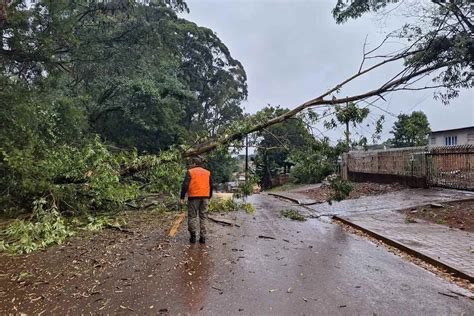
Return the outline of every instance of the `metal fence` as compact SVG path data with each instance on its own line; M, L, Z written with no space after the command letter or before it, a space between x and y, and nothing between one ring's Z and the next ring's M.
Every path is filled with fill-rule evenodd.
M342 175L348 178L355 177L362 174L372 176L371 179L382 179L390 181L391 177L399 179L411 180L415 179L418 181L408 181L411 183L424 183L431 186L441 186L462 189L474 190L474 145L468 145L464 146L453 146L429 148L427 147L416 147L370 151L352 151L343 156L342 167Z
M428 166L427 171L427 178L430 185L435 186L439 186L462 189L474 190L474 146L470 145L465 146L443 147L433 148L427 155L427 162Z

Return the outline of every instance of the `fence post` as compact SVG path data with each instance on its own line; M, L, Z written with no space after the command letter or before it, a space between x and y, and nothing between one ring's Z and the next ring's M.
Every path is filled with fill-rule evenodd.
M426 184L429 188L430 184L430 170L428 164L428 156L430 151L424 153L425 167L424 173L425 173Z

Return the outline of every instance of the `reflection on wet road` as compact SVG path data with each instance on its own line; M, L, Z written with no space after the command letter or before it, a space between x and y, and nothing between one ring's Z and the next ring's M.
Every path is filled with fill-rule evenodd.
M185 298L186 304L189 308L189 312L194 314L198 312L203 305L204 307L209 288L209 284L207 281L209 280L212 268L211 264L210 264L208 252L197 247L191 247L185 251L184 255L187 260L184 264L184 269L179 269L177 271L179 279L176 284L182 291L181 295Z

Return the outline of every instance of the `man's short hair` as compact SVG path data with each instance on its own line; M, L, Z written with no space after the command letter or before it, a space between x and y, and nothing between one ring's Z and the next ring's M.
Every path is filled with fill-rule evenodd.
M206 161L204 157L200 156L195 156L191 158L191 165L203 165Z

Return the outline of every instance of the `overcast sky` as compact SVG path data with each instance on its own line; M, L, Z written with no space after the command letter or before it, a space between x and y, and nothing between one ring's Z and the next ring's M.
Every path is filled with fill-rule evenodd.
M247 112L255 112L268 104L291 108L317 96L357 71L361 60L362 46L367 35L369 45L374 46L384 38L385 34L401 26L405 22L401 16L393 17L389 20L370 15L337 26L330 12L336 0L262 0L258 1L244 0L187 0L191 13L183 16L198 24L212 29L227 46L230 50L232 55L242 63L247 73L249 93L247 102L243 104ZM474 125L474 94L472 89L462 93L460 97L446 106L433 99L433 92L428 90L415 92L394 92L384 101L377 102L378 106L392 114L409 113L415 110L422 110L427 114L432 130L447 129ZM341 97L356 92L363 92L382 84L382 80L399 69L400 65L394 65L381 72L372 74L352 85L342 92ZM383 111L371 106L371 115L364 125L354 131L354 134L363 134L369 138L374 130L374 121L383 113L386 118L382 139L387 139L395 118ZM343 137L343 130L328 131L320 124L316 136L327 135L334 141Z

